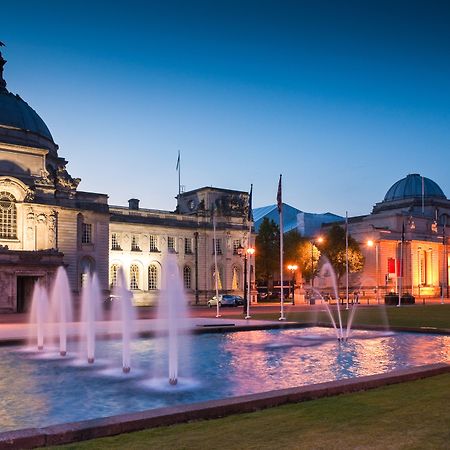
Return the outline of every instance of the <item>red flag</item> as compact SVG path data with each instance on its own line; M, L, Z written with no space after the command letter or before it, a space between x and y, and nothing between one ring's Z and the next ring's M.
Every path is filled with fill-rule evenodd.
M283 213L282 212L282 175L280 174L279 182L278 186L277 199L277 206L279 214Z
M396 272L395 261L397 261L393 258L388 258L388 273L391 274L395 274Z

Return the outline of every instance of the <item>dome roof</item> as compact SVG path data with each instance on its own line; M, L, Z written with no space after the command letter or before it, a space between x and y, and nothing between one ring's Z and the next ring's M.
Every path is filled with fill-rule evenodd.
M396 182L387 192L384 198L384 202L399 200L416 197L422 197L422 184L423 182L424 197L428 198L432 197L446 199L446 197L439 185L429 178L423 177L418 174L409 174L404 178Z
M53 139L49 130L44 122L34 110L23 100L17 95L15 95L5 90L0 90L0 127L14 128L34 133L46 138L53 142Z
M54 143L50 132L44 122L34 110L23 100L20 97L9 92L6 87L6 82L3 78L3 69L6 62L0 51L0 128L14 129L33 133L49 140ZM4 45L2 42L0 46Z

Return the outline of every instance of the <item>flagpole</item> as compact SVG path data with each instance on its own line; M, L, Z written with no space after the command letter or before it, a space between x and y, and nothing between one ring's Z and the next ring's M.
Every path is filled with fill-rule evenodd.
M214 259L214 271L215 269L214 275L215 283L216 301L217 299L216 308L216 318L217 318L221 317L220 312L219 296L218 287L218 273L217 256L216 245L217 247L216 238L216 218L215 211L213 208L213 237Z
M346 252L346 308L348 311L349 307L349 269L348 248L348 211L346 211L346 227L345 232Z
M279 213L280 231L280 285L281 290L280 301L280 316L279 320L282 321L286 320L284 313L284 294L283 271L283 232L282 197L282 175L280 174L277 199L277 204Z
M252 252L247 251L248 263L248 268L247 272L248 276L247 284L247 303L246 307L247 309L245 319L251 319L250 313L251 287L251 260ZM251 247L251 239L252 217L252 194L253 184L251 184L250 195L249 193L248 211L247 218L249 227L248 231L247 250ZM247 264L247 257L245 260L245 264ZM244 289L246 288L244 285Z
M399 308L401 305L401 301L403 285L403 249L405 233L404 221L403 219L402 226L402 232L401 237L400 250L399 279L399 283L398 294L399 298L397 307L398 306Z
M178 193L180 196L181 192L181 167L180 154L180 150L178 150L177 168L178 172Z

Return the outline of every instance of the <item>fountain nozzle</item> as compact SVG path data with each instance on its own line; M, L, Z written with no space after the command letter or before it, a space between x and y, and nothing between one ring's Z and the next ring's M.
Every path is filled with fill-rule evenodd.
M169 380L169 384L172 385L177 385L178 381L177 378L170 378Z
M129 367L125 367L124 365L123 369L123 373L130 373L131 368Z
M94 358L88 358L87 362L90 364L93 364L94 362Z
M61 357L65 357L67 354L67 352L65 351L60 351L60 355Z
M44 349L44 347L43 346L39 346L37 347L38 351L43 351Z

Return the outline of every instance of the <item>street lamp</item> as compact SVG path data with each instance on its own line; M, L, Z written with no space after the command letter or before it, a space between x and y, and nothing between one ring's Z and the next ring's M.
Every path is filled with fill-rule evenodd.
M295 264L291 265L290 263L287 267L290 272L291 270L292 276L292 304L295 305L295 272L298 268L299 267Z
M251 256L255 253L255 249L252 247L245 248L240 245L237 250L239 256L243 257L244 261L244 307L245 319L249 319L252 317L249 315L250 307L250 294L251 280L247 281L247 259L251 260ZM250 276L251 278L251 273Z

